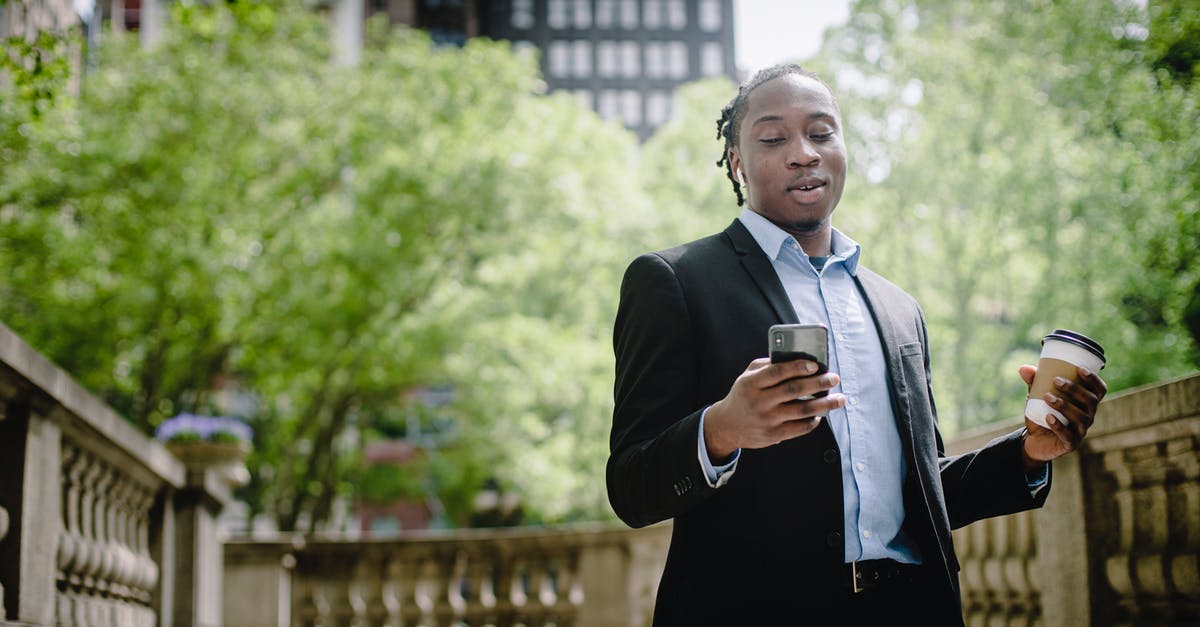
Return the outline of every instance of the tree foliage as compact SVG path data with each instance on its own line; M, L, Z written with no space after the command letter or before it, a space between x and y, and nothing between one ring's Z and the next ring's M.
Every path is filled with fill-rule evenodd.
M331 64L327 26L320 18L283 1L176 5L165 40L146 51L132 38L108 36L77 97L66 97L59 42L8 44L0 89L0 318L146 431L177 412L233 411L255 426L252 482L240 495L287 530L336 524L339 499L429 498L445 524L467 524L475 491L492 479L521 497L530 523L608 517L603 477L612 402L612 324L621 274L632 256L721 230L737 213L713 123L736 87L722 78L680 89L674 118L645 143L564 95L544 94L533 58L494 41L472 41L462 48L435 47L424 33L375 25L358 68ZM860 0L809 65L835 84L848 134L852 175L834 223L865 245L864 262L916 294L929 315L937 395L949 430L1018 414L1024 393L1015 366L1035 360L1040 335L1057 326L1095 335L1110 351L1105 376L1113 390L1180 375L1200 365L1200 249L1197 49L1200 11L1184 0L1138 3L1028 0L1010 4L932 0L909 7L885 0ZM405 436L424 447L419 464L364 468L361 450L370 439Z

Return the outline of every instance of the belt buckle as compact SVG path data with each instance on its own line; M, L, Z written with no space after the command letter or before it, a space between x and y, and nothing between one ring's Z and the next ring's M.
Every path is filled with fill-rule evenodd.
M857 567L857 561L852 561L851 565L852 587L853 593L858 594L866 589L859 585L860 578L860 574Z

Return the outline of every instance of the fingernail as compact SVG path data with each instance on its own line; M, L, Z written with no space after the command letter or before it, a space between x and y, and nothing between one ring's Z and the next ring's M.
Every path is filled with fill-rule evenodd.
M1092 372L1088 368L1080 366L1078 369L1082 376L1090 376Z
M1054 382L1056 386L1061 388L1066 386L1067 380L1059 375L1054 378Z
M803 373L810 374L816 370L816 366L811 362L805 362L803 365Z
M1058 397L1047 392L1044 396L1045 401L1049 404L1053 406L1057 405L1061 402Z

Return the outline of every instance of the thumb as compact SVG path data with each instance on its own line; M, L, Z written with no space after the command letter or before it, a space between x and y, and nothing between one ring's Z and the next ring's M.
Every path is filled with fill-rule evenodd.
M1036 366L1026 364L1019 367L1018 371L1020 376L1027 386L1031 385L1036 374L1037 370Z

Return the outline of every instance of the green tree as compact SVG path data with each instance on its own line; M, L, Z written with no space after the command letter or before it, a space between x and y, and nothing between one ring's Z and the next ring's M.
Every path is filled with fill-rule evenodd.
M1108 346L1111 367L1104 373L1113 390L1181 374L1191 368L1182 313L1196 283L1177 253L1165 265L1177 272L1158 271L1148 259L1196 247L1194 183L1194 157L1181 157L1176 145L1195 136L1195 108L1184 94L1157 81L1143 54L1146 16L1135 6L1118 3L1044 3L926 2L911 7L863 0L855 5L849 24L828 36L820 60L837 86L848 128L854 175L836 221L865 243L865 260L916 294L927 309L934 346L935 386L952 430L1019 413L1024 388L1015 376L1016 365L1036 359L1037 341L1047 330L1066 325L1091 333ZM1164 117L1177 137L1152 132ZM1151 295L1163 305L1147 306L1137 298ZM1142 318L1157 311L1150 326Z
M177 7L162 45L142 51L132 39L110 38L79 99L64 102L5 138L4 155L16 154L0 183L0 257L8 268L0 317L147 431L174 412L214 410L227 380L254 398L251 504L287 529L313 528L330 519L338 496L353 497L356 445L376 424L413 411L410 389L447 383L459 391L462 424L427 467L452 519L461 520L485 463L499 466L530 487L529 505L553 517L597 515L603 503L594 489L563 508L560 488L536 492L548 473L529 475L525 463L545 455L549 464L572 461L564 482L575 487L590 481L605 439L593 437L606 417L607 355L597 348L610 319L616 281L604 260L621 248L641 215L636 188L612 183L633 180L635 141L567 99L541 96L533 58L480 39L460 48L438 48L420 31L373 29L373 45L355 70L330 64L325 22L298 9L240 2L226 5ZM540 374L566 348L561 380ZM557 431L554 443L529 437L540 427Z

